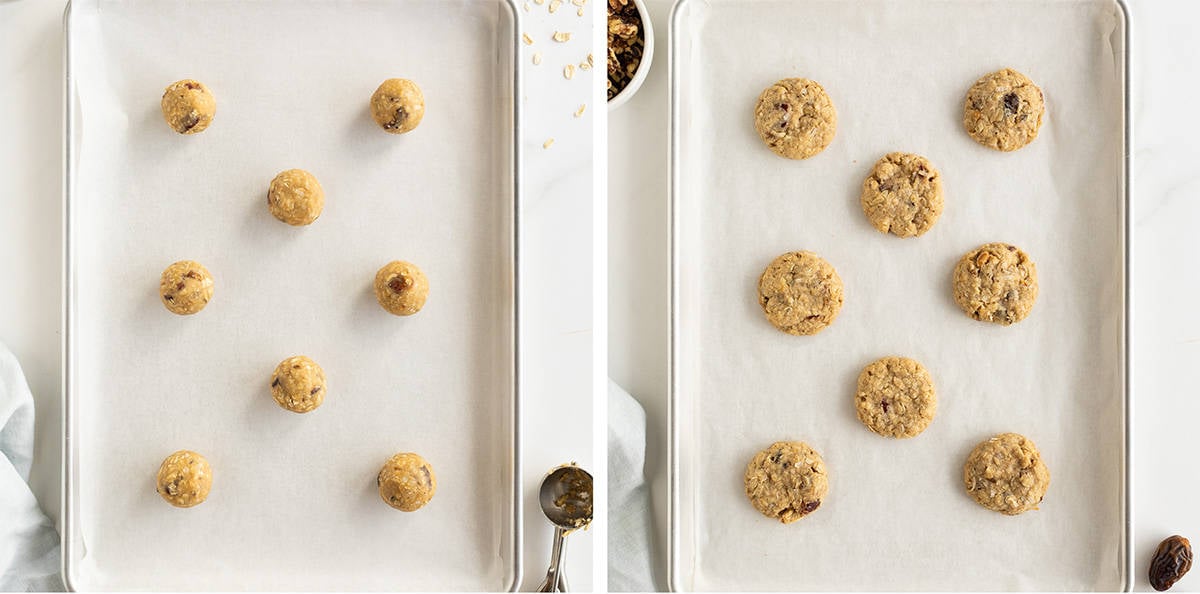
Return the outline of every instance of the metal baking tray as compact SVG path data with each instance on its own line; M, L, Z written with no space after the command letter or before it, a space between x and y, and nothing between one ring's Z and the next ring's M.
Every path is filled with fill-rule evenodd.
M1116 0L800 0L678 0L670 20L671 190L669 581L673 590L1110 590L1130 588L1129 414L1130 218L1129 15ZM1030 318L1009 328L977 322L960 313L951 296L951 271L960 255L990 240L1020 244L1038 264L1041 292ZM757 278L775 255L801 249L816 251L836 266L845 284L845 305L835 323L816 336L794 338L767 324L754 296ZM858 206L861 183L876 160L892 150L927 155L943 175L947 206L939 222L921 238L901 239L874 231ZM1025 433L1039 445L1053 477L1041 509L1010 518L978 507L961 486L961 465L974 444L1004 430ZM857 422L852 398L856 376L865 364L886 355L914 356L931 370L939 396L939 415L922 435L905 441L877 437ZM961 130L962 97L976 78L1005 66L1026 72L1046 93L1047 115L1038 140L1016 153L1001 153L979 146ZM763 517L747 503L742 479L747 460L773 441L803 439L822 453L830 472L830 493L816 513L787 526ZM754 133L751 116L759 91L780 78L815 78L829 91L839 115L837 135L828 150L804 162L775 157Z
M64 456L63 569L67 586L79 590L507 590L521 583L521 531L517 358L519 131L518 11L511 0L73 0L66 11ZM439 490L431 503L416 513L395 512L378 499L374 474L397 451L417 451L432 462ZM327 191L324 214L310 227L293 228L271 218L262 196L275 173L295 166L313 171ZM154 475L164 456L183 447L202 452L213 464L215 481L209 500L194 509L173 509L155 494ZM330 387L323 406L303 416L283 411L270 398L267 381L277 361L294 354L308 354L324 367ZM371 293L374 271L393 258L415 261L431 279L430 299L418 315L400 319L381 310ZM428 108L419 129L400 137L379 131L366 107L379 82L398 75L421 84ZM214 300L195 316L172 316L156 300L161 269L181 258L204 262L216 279ZM165 86L183 77L205 81L218 100L215 121L199 136L178 136L163 123L158 103Z

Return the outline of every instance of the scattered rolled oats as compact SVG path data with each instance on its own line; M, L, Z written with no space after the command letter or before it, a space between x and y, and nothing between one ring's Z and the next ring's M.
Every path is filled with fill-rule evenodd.
M539 65L542 61L542 55L540 52L536 52L532 57L532 61L534 65Z
M522 38L525 44L528 45L533 45L534 41L527 33L523 33Z
M554 138L548 138L543 144L543 148L546 149L550 148L554 143Z
M531 5L527 2L523 3L523 8L525 12L530 12L531 10Z
M641 25L641 17L635 5L629 0L608 0L608 56L607 60L608 78L608 96L610 100L628 85L640 65L644 49L644 38Z
M585 11L583 8L579 8L577 11L577 15L581 17L582 17L585 15Z
M591 64L585 61L584 62L580 62L578 66L580 70L585 70L583 71L589 70L593 67L592 66Z
M562 4L562 0L551 0L548 9L550 13L555 13Z
M563 32L555 31L552 37L553 40L560 43L569 41L572 37L572 33L568 32Z
M566 79L572 79L575 71L575 67L573 64L569 64L564 67L563 74Z
M574 117L578 118L582 116L586 109L586 104L581 104L579 108L574 112Z

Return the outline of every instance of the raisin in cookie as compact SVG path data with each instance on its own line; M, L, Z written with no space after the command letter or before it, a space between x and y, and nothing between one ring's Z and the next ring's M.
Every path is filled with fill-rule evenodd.
M872 431L885 437L908 438L918 435L926 429L936 414L937 400L932 378L927 370L917 360L901 357L885 357L866 366L859 375L855 400L858 419Z
M819 332L833 322L843 305L844 295L842 280L832 265L812 252L798 251L780 255L768 265L759 279L758 288L759 302L768 320L778 329L791 335L811 335Z
M828 477L823 459L816 451L804 442L795 441L791 442L777 442L754 456L747 466L744 479L746 493L753 506L766 517L776 519L785 524L794 522L813 512L820 506L828 491Z
M778 81L760 94L754 112L755 128L764 143L778 155L791 159L807 159L823 151L833 141L837 126L837 113L830 98L821 85L812 80L800 78L789 78Z
M422 91L412 80L393 78L384 81L373 94L370 101L370 108L374 121L384 130L393 134L402 134L415 129L422 121L425 107Z
M180 450L167 457L161 464L156 477L156 490L162 498L175 507L185 508L194 506L204 502L211 490L213 477L212 470L207 460L201 455L191 450Z
M403 261L392 261L379 269L375 277L374 288L378 303L388 312L400 316L412 315L421 310L427 299L429 291L429 282L424 273L414 264Z
M920 236L932 227L943 211L944 200L940 174L927 159L919 155L894 152L881 158L864 181L860 199L863 210L873 226L881 232L892 234L902 238Z
M964 484L968 493L983 507L1008 515L1014 515L1037 509L1047 490L1050 482L1050 475L1035 444L1024 436L1014 433L1004 433L979 443L969 455L963 469Z
M320 406L323 402L327 388L325 375L321 367L313 360L305 356L294 356L280 362L272 374L270 387L273 398L282 407L295 413L307 413Z
M381 499L390 506L401 511L411 512L419 509L428 503L436 493L437 481L431 465L420 455L413 453L398 453L388 460L377 475L378 488Z
M323 189L313 174L301 169L291 169L279 173L270 183L267 201L271 214L280 221L295 226L309 225L322 214L325 197Z
M174 83L166 88L161 100L161 108L164 119L172 129L181 134L196 134L205 130L210 124L215 114L216 104L214 96L204 84L194 80L186 79Z
M189 260L174 262L163 271L160 281L160 297L164 306L173 313L180 315L190 315L201 311L211 300L214 290L214 279L208 270L200 263Z
M983 76L968 90L964 103L963 124L968 134L981 145L1002 151L1014 151L1027 145L1037 137L1045 112L1044 97L1040 88L1024 75L1014 70L1006 68Z
M1013 245L1001 243L988 243L964 255L956 265L953 277L954 299L961 309L974 319L1004 325L1010 325L1020 321L1029 315L1037 299L1038 285L1036 266L1027 254Z

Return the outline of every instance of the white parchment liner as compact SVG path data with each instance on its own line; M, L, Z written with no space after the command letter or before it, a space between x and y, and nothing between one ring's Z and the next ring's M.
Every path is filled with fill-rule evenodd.
M475 0L75 1L70 43L79 110L74 208L75 380L78 517L86 557L73 560L75 587L104 589L471 590L506 588L513 572L512 327L512 101L514 18L505 3ZM438 478L437 496L415 514L391 510L376 495L375 475L387 457L398 451L417 451L431 461ZM154 473L164 456L185 447L209 458L216 478L208 502L186 511L169 507L154 491ZM274 174L296 166L314 172L326 191L325 213L310 227L292 228L271 217L264 196ZM324 367L329 391L322 407L304 416L287 412L272 402L267 383L278 360L305 353ZM431 279L428 305L414 317L396 318L377 306L371 287L376 269L393 258L417 262ZM399 137L381 132L369 117L367 101L382 79L411 77L424 91L427 109L419 129ZM205 310L189 318L169 314L157 300L158 277L164 267L178 259L200 260L215 275L215 297ZM183 77L201 80L213 90L218 106L214 123L198 136L179 136L163 123L158 102L165 86Z
M772 1L690 0L676 22L681 53L675 56L680 134L676 201L679 286L676 410L679 432L679 587L699 589L814 590L1075 590L1120 588L1123 397L1123 143L1122 16L1110 1ZM767 323L755 299L757 277L776 254L801 249L816 251L836 267L845 283L845 306L835 324L813 337L786 336ZM1010 328L971 321L955 306L950 288L953 265L967 251L993 240L1012 243L1027 251L1037 263L1041 292L1030 318ZM860 184L878 158L890 151L915 152L929 157L944 177L946 210L931 232L915 240L875 232L859 207ZM1053 477L1041 510L1010 518L978 507L961 485L961 465L976 442L1006 430L1023 433L1038 443ZM915 357L931 370L939 397L938 416L926 432L912 440L888 440L860 425L852 402L856 377L864 365L887 354ZM755 451L787 438L806 441L823 454L830 472L830 495L814 515L786 527L763 517L746 502L741 476ZM772 155L755 134L751 114L759 91L779 78L809 77L823 84L839 110L838 134L828 150L806 161L789 161ZM961 128L962 101L967 88L983 74L1005 67L1017 68L1043 88L1048 111L1038 140L1016 153L1002 153L977 145Z

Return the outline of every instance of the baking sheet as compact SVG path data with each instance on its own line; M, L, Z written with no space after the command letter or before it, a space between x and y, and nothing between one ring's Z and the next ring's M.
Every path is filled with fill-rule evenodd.
M1119 5L1106 0L1020 1L682 0L672 17L673 217L671 587L688 590L1109 590L1127 587L1125 328L1126 311L1125 13ZM992 240L1014 243L1028 252L1038 265L1040 294L1030 318L1009 328L980 323L963 316L951 297L951 271L961 254ZM775 255L798 249L814 250L835 265L845 283L845 307L833 325L813 337L786 336L767 323L755 298L756 279ZM892 150L928 156L944 177L946 211L925 237L904 240L874 231L858 205L861 182L878 158ZM1006 430L1023 433L1038 443L1053 479L1041 509L1011 518L978 507L961 486L961 465L976 442ZM939 395L938 417L922 435L909 441L880 438L858 423L852 399L857 375L865 364L886 355L914 356L930 369ZM773 441L804 439L822 453L830 470L830 491L819 511L787 526L763 517L747 503L741 479L748 459ZM762 145L751 124L757 93L781 77L812 77L828 90L839 113L838 134L826 152L806 161L781 160ZM1038 140L1016 153L1000 153L974 143L961 128L962 97L976 78L1005 66L1028 74L1046 93L1047 115Z
M72 588L93 590L496 590L514 587L519 578L515 362L515 10L503 0L186 1L74 0L68 14L69 187L68 440L66 575ZM385 460L397 451L418 451L435 466L439 492L417 513L396 512L379 501L374 477ZM314 172L327 192L324 213L312 226L297 229L276 221L265 208L265 191L275 173L295 166ZM185 511L168 506L154 491L154 475L163 457L182 447L204 453L214 467L214 487L206 503ZM266 386L277 362L296 353L312 356L328 375L329 393L322 407L304 416L281 410ZM431 280L430 300L419 315L398 319L378 307L371 288L376 269L393 258L418 262ZM398 76L417 80L428 109L420 128L402 137L382 133L370 118L366 102L381 80ZM216 277L215 297L203 312L187 318L169 314L157 300L161 269L179 258L200 260ZM181 137L164 125L158 103L165 85L193 77L212 88L218 103L215 121L202 135Z

